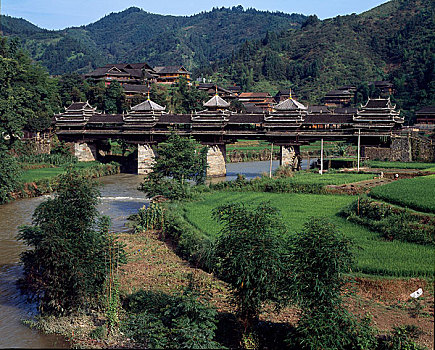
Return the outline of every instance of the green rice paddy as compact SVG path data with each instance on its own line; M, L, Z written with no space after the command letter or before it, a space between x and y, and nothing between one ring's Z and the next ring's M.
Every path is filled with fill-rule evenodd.
M435 169L435 163L412 162L402 162L380 161L368 161L364 163L372 168L398 169L414 169L430 171L434 169Z
M435 213L435 175L430 175L428 176L424 176L400 180L381 186L376 187L371 190L370 195L375 198L381 199L388 202L424 212Z
M355 200L356 196L319 195L286 193L282 194L273 193L243 192L215 192L204 196L203 200L184 205L187 220L201 231L204 235L211 238L216 237L220 229L220 225L211 218L211 210L218 206L230 202L239 202L248 205L256 205L267 200L281 211L282 218L287 227L289 234L299 231L310 216L318 217L324 216L336 225L338 230L355 241L355 252L357 263L354 272L379 276L400 277L432 277L434 273L434 248L415 244L396 241L391 242L381 239L377 233L370 231L364 227L347 221L338 215L341 209Z

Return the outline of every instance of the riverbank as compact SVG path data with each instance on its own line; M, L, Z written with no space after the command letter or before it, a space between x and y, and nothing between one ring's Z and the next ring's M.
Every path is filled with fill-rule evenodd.
M181 291L189 282L189 275L193 274L210 303L218 312L217 341L230 348L237 348L241 345L237 342L238 330L235 321L235 309L230 297L228 285L206 272L190 264L175 254L172 242L162 238L159 232L149 231L136 234L127 233L119 235L119 240L126 245L126 250L129 254L128 263L120 270L120 294L124 296L142 289L153 292L159 292L172 295ZM408 324L419 326L423 332L418 339L418 343L433 349L433 289L428 281L421 279L382 279L357 277L349 280L348 288L354 288L354 294L346 299L346 303L351 311L362 316L370 315L374 326L378 329L380 334L386 334L392 330L394 326ZM137 348L144 345L135 343L120 332L97 336L95 330L105 324L106 319L103 314L95 312L87 315L76 315L68 317L40 319L34 326L46 332L61 334L69 339L73 347L86 348ZM298 309L288 307L277 313L270 308L259 317L266 329L281 329L286 323L289 327L298 321ZM416 290L421 287L425 290L424 298L419 301L418 306L409 300L409 290ZM126 315L120 312L121 320Z
M119 288L122 298L141 289L168 294L178 293L189 282L189 275L193 273L211 302L219 311L218 341L228 347L239 347L237 329L235 321L235 311L230 299L227 286L221 281L183 260L173 252L179 244L163 238L160 232L150 231L136 234L124 233L120 235L120 240L125 243L129 258L128 262L121 270ZM349 309L363 315L368 311L371 315L375 325L383 335L397 325L412 324L420 326L425 333L419 337L419 343L433 348L433 286L430 280L419 278L408 279L400 278L379 278L354 276L356 291L348 301ZM37 326L47 332L57 332L72 340L73 346L98 348L117 347L140 347L142 344L135 344L123 334L117 331L108 335L104 332L106 321L104 314L93 312L84 315L76 315L72 317L40 320ZM290 327L297 322L297 309L288 308L277 314L270 310L262 315L261 319L267 327ZM424 289L424 297L416 303L410 302L409 293L421 287ZM121 322L126 315L124 310L120 310L119 315ZM326 181L329 176L321 176ZM327 208L328 204L321 206Z
M20 187L10 194L11 201L12 200L35 197L53 192L53 189L57 183L58 176L67 170L68 166L50 167L37 167L37 165L34 167L24 171L21 179L22 181ZM80 162L75 164L69 165L73 168L78 170L82 173L91 178L98 178L104 176L119 174L120 172L120 166L116 163L110 163L106 164L95 162Z

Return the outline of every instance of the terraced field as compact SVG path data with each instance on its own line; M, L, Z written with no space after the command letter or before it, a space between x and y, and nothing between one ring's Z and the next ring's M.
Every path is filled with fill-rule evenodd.
M187 220L201 231L205 238L207 236L213 239L218 233L220 229L219 224L211 218L211 210L218 206L230 202L239 202L248 205L255 205L265 201L270 201L272 205L278 208L290 234L299 231L310 216L318 217L322 216L326 217L337 226L338 230L348 237L353 239L355 243L355 252L357 259L357 264L354 272L378 276L425 277L432 277L434 273L433 262L434 247L396 241L386 241L380 238L378 234L362 226L350 222L338 215L341 209L355 200L357 196L317 195L309 194L241 192L216 192L205 196L200 202L188 203L184 206Z
M370 193L372 197L383 200L387 202L416 210L435 214L435 175L430 175L428 176L424 176L407 179L398 180L385 185L373 188Z

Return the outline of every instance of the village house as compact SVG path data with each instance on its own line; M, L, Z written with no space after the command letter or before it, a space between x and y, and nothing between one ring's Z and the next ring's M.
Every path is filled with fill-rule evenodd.
M181 66L158 66L154 67L154 71L157 75L157 83L166 84L173 84L179 81L180 77L185 77L189 83L191 80L191 74L185 67Z
M435 128L435 106L426 106L419 110L415 113L416 117L416 127L423 130L434 130Z
M262 110L262 112L271 111L273 106L275 105L275 101L273 97L267 92L243 92L238 95L238 100L245 106L246 110L252 110L253 108Z

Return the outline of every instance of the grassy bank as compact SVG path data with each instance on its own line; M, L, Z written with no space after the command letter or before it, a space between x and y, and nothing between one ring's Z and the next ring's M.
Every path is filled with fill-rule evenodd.
M15 199L33 197L52 192L54 186L57 182L57 177L66 171L69 166L79 170L87 176L94 178L120 173L120 166L116 163L103 164L98 162L80 162L70 165L66 165L55 167L34 168L23 171L20 181L20 187L12 194L12 198Z
M338 216L338 214L342 208L352 203L357 198L353 196L317 195L309 194L243 193L216 192L205 196L203 200L184 205L185 217L206 239L213 240L221 228L211 217L211 210L219 205L231 202L236 202L254 205L268 200L281 211L282 217L287 227L289 234L299 231L310 216L324 216L334 223L340 231L348 237L353 239L356 245L355 254L358 261L354 272L378 276L403 277L432 277L434 273L433 264L434 249L431 247L396 241L386 241L380 238L378 234Z

